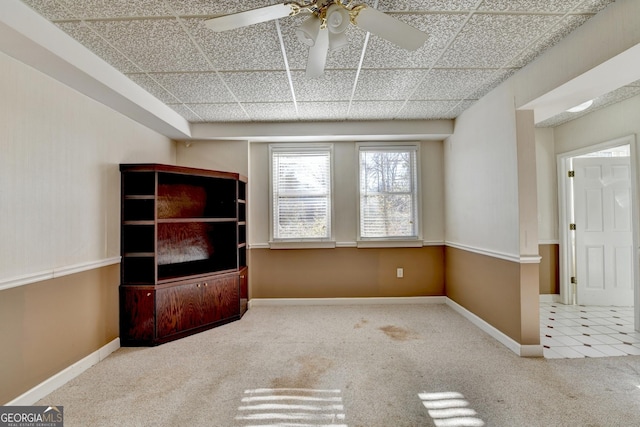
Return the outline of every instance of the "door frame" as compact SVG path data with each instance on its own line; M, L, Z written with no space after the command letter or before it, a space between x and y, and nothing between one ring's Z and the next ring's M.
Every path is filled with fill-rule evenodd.
M558 180L558 202L559 214L558 218L559 234L559 277L560 301L565 304L572 304L571 278L574 268L572 264L574 247L571 242L572 236L569 230L569 225L573 220L572 200L573 198L572 189L567 178L569 170L569 162L571 158L593 152L628 144L630 148L632 207L633 272L634 276L634 299L635 329L640 331L640 281L639 274L640 270L639 245L640 240L639 235L640 225L638 217L639 208L638 191L638 152L636 144L636 138L634 134L627 136L591 145L556 155Z

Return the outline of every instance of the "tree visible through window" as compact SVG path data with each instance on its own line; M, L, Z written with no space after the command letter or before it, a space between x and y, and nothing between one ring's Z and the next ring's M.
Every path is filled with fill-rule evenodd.
M274 240L330 239L331 235L331 152L330 147L310 149L297 149L272 148L271 154L272 160L272 232Z
M360 238L418 238L417 207L417 194L416 147L360 147L360 189Z

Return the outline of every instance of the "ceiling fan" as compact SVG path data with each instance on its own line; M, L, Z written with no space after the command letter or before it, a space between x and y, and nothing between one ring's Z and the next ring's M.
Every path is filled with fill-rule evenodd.
M407 50L416 50L426 42L428 34L364 4L352 5L352 1L334 0L302 0L302 2L291 1L213 18L205 21L205 25L213 31L221 32L298 14L303 10L309 11L312 15L304 21L296 31L298 39L310 48L305 75L310 78L318 77L323 74L328 51L344 47L348 43L345 32L349 23L383 38Z

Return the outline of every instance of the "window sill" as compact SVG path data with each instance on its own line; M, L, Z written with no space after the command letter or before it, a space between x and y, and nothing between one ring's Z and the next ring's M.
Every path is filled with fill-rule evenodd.
M423 246L423 241L418 239L413 239L411 240L362 240L357 242L357 247L360 248L415 248Z
M269 248L278 250L281 249L332 249L336 247L336 241L270 241L269 244Z

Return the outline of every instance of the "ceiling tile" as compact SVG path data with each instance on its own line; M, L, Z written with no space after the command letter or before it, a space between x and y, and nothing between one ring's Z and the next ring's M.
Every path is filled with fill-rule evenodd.
M244 107L252 121L268 121L272 122L283 121L292 121L297 120L298 116L297 117L295 106L293 102L286 103L249 103L243 104Z
M473 16L456 39L451 47L443 56L437 66L441 68L457 67L462 68L493 68L505 65L531 43L545 33L548 29L560 19L553 15L539 15L479 14Z
M378 9L384 11L414 11L418 10L427 11L470 11L475 9L478 0L380 0L378 3ZM372 2L367 3L372 4Z
M449 112L450 116L449 118L456 118L460 115L467 109L477 102L476 100L465 100L463 101L462 101L455 107Z
M571 11L575 6L584 0L484 0L478 9L482 11L513 12L545 12L566 13Z
M469 97L469 92L474 91L478 82L483 82L492 77L497 70L453 69L433 69L428 73L411 98L413 100L457 100Z
M486 94L498 86L518 71L516 68L503 68L495 71L483 79L480 78L473 82L472 90L466 94L465 99L474 100L480 99Z
M240 102L268 102L293 101L286 73L281 71L269 72L229 72L221 73L222 78L232 92Z
M403 100L409 97L413 91L418 85L425 74L424 70L410 69L389 70L387 69L363 69L360 74L354 98L356 100Z
M403 109L398 114L396 118L406 120L416 120L439 119L450 119L456 117L452 114L452 110L461 102L458 100L442 101L432 101L428 102L412 101L407 102Z
M460 14L425 14L421 15L409 14L397 14L392 16L418 29L426 32L429 36L424 46L414 52L403 49L388 41L376 36L370 37L368 46L363 65L366 69L376 67L384 68L422 68L431 66L441 55L453 36L457 33L466 19L466 15Z
M155 79L146 74L133 73L126 76L141 87L164 103L179 103L183 101L171 93Z
M68 8L55 1L47 0L23 0L23 2L29 6L38 13L46 18L50 20L54 20L73 19L74 15L68 10Z
M369 101L365 102L353 102L348 115L348 119L353 120L382 120L394 118L403 106L404 102L400 101Z
M292 77L296 100L300 102L317 101L347 101L351 99L356 74L356 70L326 70L324 74L318 78L314 79L306 79L304 71L292 71Z
M584 14L579 15L569 15L552 28L549 28L546 32L523 51L508 64L509 67L523 67L545 51L550 48L564 38L571 32L591 18L593 15Z
M169 10L165 7L164 2L160 2L156 0L57 0L58 2L66 4L75 17L80 19L89 18L95 19L112 18L156 17L166 16L170 16Z
M171 108L187 120L191 122L199 122L203 121L202 117L198 116L195 112L183 104L168 104L170 108Z
M225 104L184 104L202 119L198 122L231 122L248 121L249 118L246 112L236 103L229 103Z
M204 25L205 19L197 18L183 19L187 29L215 68L221 71L234 70L285 70L284 62L274 22L267 22L224 32L214 32Z
M173 95L172 98L176 99L183 103L222 103L235 102L235 100L218 75L214 72L197 72L195 73L155 73L149 74L148 78L153 81L167 92Z
M55 24L60 28L99 57L123 73L143 71L139 68L122 53L108 43L105 39L100 37L88 24L80 21L75 21L71 22L60 22Z
M610 4L616 1L614 0L585 0L576 8L575 12L585 12L596 13L600 11Z
M172 11L174 13L181 16L210 15L212 17L216 15L223 15L240 12L252 9L268 6L273 3L269 0L248 0L238 1L216 0L165 0L165 2Z
M346 119L349 106L349 102L299 102L298 105L299 119L305 121L341 121Z
M144 20L103 21L92 21L89 25L144 71L166 72L177 71L199 71L211 69L203 56L191 42L188 35L175 19L146 19Z

